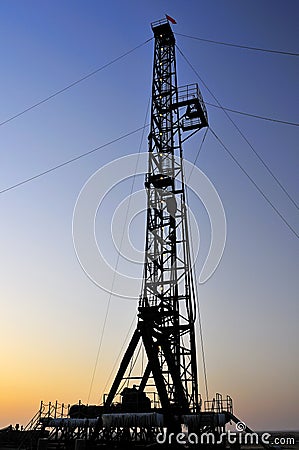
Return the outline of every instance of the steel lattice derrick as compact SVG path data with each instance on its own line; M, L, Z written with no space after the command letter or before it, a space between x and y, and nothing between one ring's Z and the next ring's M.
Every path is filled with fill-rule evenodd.
M188 232L183 165L182 132L189 130L198 130L207 125L206 113L197 85L186 86L178 89L176 68L175 39L168 20L163 20L152 24L155 40L152 87L151 126L148 138L148 170L145 181L147 193L147 221L143 283L143 287L139 302L137 328L132 338L105 403L105 408L109 409L122 381L130 379L124 376L141 339L148 362L139 377L131 377L140 379L139 393L148 392L148 388L154 386L158 395L164 413L178 412L185 413L199 411L196 348L194 328L195 314L195 303Z
M182 145L179 102L176 69L175 44L174 36L168 22L160 22L153 26L155 41L152 93L151 128L149 138L149 163L146 181L148 207L147 220L146 257L144 272L144 289L143 296L140 300L141 320L147 321L143 314L145 309L156 307L158 321L152 324L153 334L159 345L159 360L170 402L178 407L187 406L196 412L198 405L198 394L194 326L194 313L193 309L190 253L189 249L183 173Z

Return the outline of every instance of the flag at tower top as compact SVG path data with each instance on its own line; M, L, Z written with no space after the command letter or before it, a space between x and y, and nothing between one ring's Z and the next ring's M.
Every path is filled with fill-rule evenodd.
M171 22L173 24L177 24L176 20L170 16L166 14L167 15L165 15L167 20Z

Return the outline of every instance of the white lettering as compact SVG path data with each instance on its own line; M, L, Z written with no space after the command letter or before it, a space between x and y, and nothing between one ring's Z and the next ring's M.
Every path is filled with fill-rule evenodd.
M225 440L226 433L221 433L219 437L219 438L216 443L219 444L221 444L223 441L223 437Z
M188 442L191 444L198 444L198 438L197 434L193 433L189 433L191 434L188 434ZM192 439L194 436L194 440Z
M261 437L262 443L268 445L270 444L269 438L271 437L271 434L267 433L263 433Z
M169 436L168 441L170 445L172 442L172 437L176 435L174 433L170 433Z
M186 443L186 438L185 434L181 432L182 433L177 434L176 439L176 440L178 444L182 444Z
M157 443L160 444L165 444L166 440L166 433L165 430L163 434L162 432L157 434L156 439ZM161 437L164 439L160 440L160 438Z
M235 444L237 441L237 434L233 432L228 432L228 443L231 444Z
M203 433L201 436L201 444L213 444L214 446L215 442L215 435L212 433ZM211 441L210 443L210 439L211 437Z
M258 442L259 438L257 433L245 433L245 437L244 442L245 445L249 444L252 445L258 445Z

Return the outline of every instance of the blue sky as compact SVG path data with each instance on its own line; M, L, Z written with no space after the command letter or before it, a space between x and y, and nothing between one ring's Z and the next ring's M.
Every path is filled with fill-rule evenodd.
M1 195L1 354L0 426L18 422L25 423L37 410L41 399L66 402L86 401L99 342L108 296L88 279L77 261L72 241L72 215L77 197L83 185L96 170L118 157L137 152L142 140L139 133L47 175ZM222 200L226 214L228 230L226 247L220 266L210 280L199 288L202 311L210 392L228 393L234 398L236 411L248 425L256 428L289 429L298 427L298 301L298 241L292 233L209 132L197 164L214 184ZM152 37L150 23L168 14L178 20L173 32L215 40L265 48L298 52L298 5L293 1L282 2L266 0L251 2L223 1L157 1L145 2L129 1L14 1L2 0L0 7L1 106L0 123ZM152 41L125 58L44 104L0 127L1 156L0 185L1 190L142 126L144 122L151 88L153 45ZM224 107L298 123L297 102L298 58L210 44L177 36L177 44ZM298 128L237 115L230 115L291 196L298 202ZM298 231L298 211L265 170L221 110L208 106L209 121L212 128L292 227ZM135 301L112 298L102 349L90 400L97 403L136 310ZM177 58L179 84L199 82L206 103L216 103L178 53ZM203 244L197 267L198 271L207 251L209 236L207 217L196 202ZM201 140L198 134L185 146L185 157L193 162ZM138 245L142 245L144 224L140 218L133 230ZM111 196L116 203L120 191ZM124 185L124 193L129 194L129 185ZM141 151L147 151L145 138Z

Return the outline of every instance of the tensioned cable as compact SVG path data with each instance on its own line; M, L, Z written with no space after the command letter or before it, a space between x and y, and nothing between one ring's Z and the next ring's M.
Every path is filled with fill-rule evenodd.
M216 44L233 47L251 50L262 52L278 54L286 55L291 56L299 56L299 53L269 49L256 47L248 46L237 44L226 42L208 39L201 38L184 34L180 33L175 33L176 35L199 41L211 43Z
M225 150L231 157L237 165L248 178L255 187L268 203L279 216L287 226L298 239L299 235L282 215L274 205L268 198L244 168L243 168L235 157L228 148L223 142L216 134L211 127L209 128L214 136L222 146Z
M254 148L241 130L236 124L227 112L222 106L217 98L212 92L204 81L194 67L183 53L178 46L176 46L184 59L208 91L210 93L229 120L237 130L242 137L249 146L259 160L268 172L278 184L285 194L297 209L299 209L297 204L284 187L278 179L273 172Z
M89 402L90 397L93 385L98 364L104 335L106 327L112 296L114 290L114 286L116 277L116 274L120 258L120 250L117 254L117 258L114 273L113 271L113 276L110 293L109 294L103 325L101 333L94 367L90 385L87 403ZM133 177L131 188L129 196L128 206L126 211L126 215L124 223L126 224L127 222L130 205L135 182L137 169L139 157L136 162L135 169L135 174ZM142 128L142 134L138 151L139 156L140 154L144 138L144 133L148 116L150 101L150 97L149 99L144 122L144 126ZM122 233L120 245L120 249L121 249L124 237L125 231L125 227L122 228Z
M198 150L191 170L189 176L187 183L188 183L191 177L193 171L194 165L195 167L200 153L202 149L204 143L208 130L208 128L206 128L204 135Z
M116 366L121 356L126 344L129 337L134 324L136 318L136 314L134 314L134 316L132 320L128 331L124 339L123 343L116 359L110 373L108 378L103 389L103 393L105 393L107 387L114 372L116 368Z
M149 42L154 38L152 37L128 51L117 57L100 67L91 72L61 89L57 91L45 98L39 101L27 108L1 122L0 121L0 126L1 126L17 118L18 117L50 100L80 83L85 80L93 76L99 72L103 70L129 55Z
M227 111L246 116L264 120L272 122L284 124L298 127L299 123L292 122L273 118L268 117L250 113L225 107L224 107L207 102L204 103L207 105Z
M196 272L194 269L193 273L195 280L191 276L192 284L192 288L194 292L196 299L197 308L198 314L199 332L200 342L202 357L203 371L205 388L206 396L206 400L210 399L209 398L208 384L207 369L204 342L202 325L200 304L198 290L196 279ZM207 128L204 135L196 155L193 165L187 181L187 186L193 171L193 167L195 166L204 143L208 130ZM191 234L188 230L188 234L190 238L190 243L192 260L192 264L195 265L194 250L192 232ZM187 226L190 224L190 218L189 209L190 208L186 207L188 220ZM186 189L187 206L189 206L188 189Z
M149 38L149 39L125 53L97 69L91 72L72 83L61 89L55 92L49 96L20 112L15 115L10 117L2 122L0 122L0 126L1 126L9 122L31 110L50 100L51 99L73 87L85 80L91 77L102 70L110 66L136 50L151 41L154 38ZM292 122L263 116L249 113L237 110L223 107L222 109L239 114L247 116L270 121L290 125L295 126L299 126L299 124ZM206 102L206 104L213 107L220 108L219 106Z
M79 83L99 71L112 64L116 61L122 58L133 51L151 40L151 38L142 44L141 44L128 52L122 55L93 72L78 80L50 96L39 102L35 104L23 111L1 123L0 122L0 126L8 122L30 110L49 100L59 94ZM72 162L98 150L132 134L142 129L139 128L108 143L94 149L81 155L49 169L41 173L27 179L21 182L0 191L0 194L15 188L33 180L49 173ZM240 111L222 107L221 105L217 106L207 102L208 105L222 109L224 111L230 111L236 113L241 114L258 118L291 125L298 126L299 124L266 117L247 113ZM195 72L197 76L199 76L192 65L188 62L192 68Z
M198 286L196 280L192 283L193 285L193 290L195 286L195 292L198 314L198 318L199 330L201 349L202 355L203 371L206 396L206 400L209 400L208 382L207 369L204 344L203 332L201 314L201 309L198 290ZM193 241L191 233L190 234L191 243L191 247L192 259L194 265L195 263L194 256ZM196 276L195 271L194 272L194 276ZM189 218L189 211L188 213L187 212Z
M142 343L141 341L135 360L131 363L131 367L128 376L129 378L131 375L131 373L134 368L140 353L141 348L143 348ZM118 395L119 395L123 389L126 384L129 385L129 379L125 380L124 380L122 384L119 388L117 393L115 394Z
M128 331L121 348L116 359L109 375L105 384L103 391L105 393L106 389L115 370L117 364L121 356L133 326L135 321L135 315L134 315ZM205 388L207 397L208 399L207 371L206 368L205 355L203 342L203 338L201 326L201 322L200 324L200 336L202 353L205 383ZM196 165L197 160L201 151L203 145L208 129L206 129L206 130L199 148L195 159L193 164ZM193 169L192 168L188 181L189 181L191 174ZM199 316L200 318L200 310L198 305Z
M104 393L113 374L116 367L118 361L122 354L122 352L126 344L126 342L128 338L134 323L135 319L135 315L134 315L128 331L122 346L115 361L111 371L107 380L105 384L105 386L103 390ZM147 117L149 110L150 103L150 99L149 99L146 116ZM139 148L139 152L140 154L143 138L144 136L142 136L141 144ZM134 178L133 182L133 184L135 180ZM129 205L128 208L129 210Z
M56 170L67 165L87 156L97 151L113 144L142 130L144 130L150 125L148 124L145 125L127 133L104 144L93 149L78 156L68 160L53 167L37 174L22 181L1 190L0 194L4 193L18 187L36 179Z
M143 347L143 342L141 341L136 355L134 361L132 358L131 361L130 369L128 375L127 380L124 380L124 384L125 383L127 382L127 386L129 385L130 379L130 378L135 367L137 361L139 357L140 352ZM121 387L118 392L120 393L122 389L122 387Z

